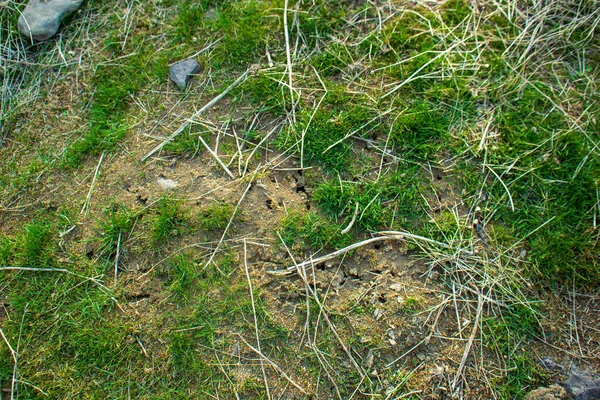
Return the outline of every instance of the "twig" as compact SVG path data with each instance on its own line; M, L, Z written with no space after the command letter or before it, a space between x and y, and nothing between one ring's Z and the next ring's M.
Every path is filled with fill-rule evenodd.
M452 50L459 45L463 43L458 42L456 43L429 60L425 63L418 69L401 83L393 88L393 89L381 97L383 99L394 93L408 83L419 78L418 74L428 66L434 62L439 58L443 56L448 54Z
M138 334L134 334L134 336L137 342L141 349L144 356L145 357L147 358L148 356L147 351L140 338Z
M248 268L247 257L247 246L245 237L243 241L244 247L244 263L245 271L248 282L253 313L256 339L258 351L262 354L262 351L260 341L258 325L258 320L256 312L254 299L253 290L251 279ZM271 399L270 391L266 373L263 360L261 357L261 367L263 375L267 398Z
M426 337L419 342L400 356L391 362L386 365L386 368L389 368L409 354L417 348L422 344L428 341L429 337Z
M346 228L341 231L341 234L345 234L349 232L355 222L356 218L358 214L359 208L359 204L360 203L356 202L354 215L353 216L350 222Z
M305 330L308 340L309 345L313 350L319 362L323 368L334 387L339 398L342 399L338 386L328 370L325 364L335 372L336 372L326 360L322 356L316 345L317 326L315 326L315 339L311 343L310 336L310 310L309 299L312 294L319 307L320 315L324 315L325 321L329 324L330 328L348 355L350 359L363 379L367 377L355 361L351 354L347 349L334 327L327 316L323 306L320 301L317 293L313 291L307 280L304 269L297 268L297 273L302 279L304 283L306 307L306 317ZM295 266L298 266L289 248L286 244L279 232L276 233Z
M192 122L209 109L229 93L230 91L244 80L245 80L248 75L256 70L256 66L251 66L228 87L221 93L199 110L190 118L179 127L174 133L153 149L140 160L145 161L155 153L162 149L163 147L186 129Z
M290 51L290 45L288 29L288 23L287 19L288 9L288 0L285 0L284 7L284 14L283 16L285 41L286 49L286 55L288 75L290 93L291 99L290 98L292 109L292 120L294 124L296 122L295 111L295 106L294 97L292 65Z
M353 244L324 256L314 259L309 259L296 265L288 267L286 270L280 271L267 271L267 273L274 275L289 275L302 268L306 268L308 266L319 264L339 256L355 249L375 242L392 239L399 240L404 239L400 236L381 236L372 238L359 242Z
M515 209L512 197L510 192L508 188L499 175L488 165L488 168L494 175L499 181L504 188L509 198L510 203L512 211L513 211L514 213Z
M19 329L19 336L17 342L17 348L14 357L14 362L12 379L11 390L11 399L16 399L15 394L18 390L18 385L17 387L18 379L18 363L20 347L20 341L21 343L24 321L25 317L29 303L27 303L24 308L22 318Z
M223 242L226 235L231 225L240 205L248 192L252 185L252 181L250 181L246 189L240 198L224 231L215 249L212 253L209 259L206 263L204 267L205 268L211 263Z
M304 394L308 396L310 394L305 390L298 384L294 381L276 364L267 357L261 352L248 343L240 334L236 334L244 344L258 355L274 368L278 372L291 384L299 390Z
M0 335L6 344L12 357L14 362L17 363L17 358L15 350L13 349L8 340L4 334L1 328L0 329Z
M341 139L337 141L329 146L324 150L323 150L322 154L326 153L334 147L357 133L377 119L381 118L386 115L395 110L394 108L390 108L390 109L386 111L381 114L379 114L361 126L347 134Z
M324 319L329 326L332 332L342 347L342 348L361 377L361 378L365 378L366 374L358 364L352 355L348 348L342 340L330 319L329 318L327 312L324 311L324 307L320 300L317 292L311 288L305 276L304 271L301 273L299 268L298 270L299 274L302 276L306 286L310 292L312 292L316 302Z
M118 270L120 254L120 250L122 235L122 230L120 230L118 240L116 253L115 260L114 277L114 281L116 285L117 282L118 274Z
M280 127L282 123L279 123L267 133L263 139L254 147L250 154L246 159L246 161L244 167L243 176L246 176L248 168L249 163L257 150L276 130L276 129Z
M476 317L474 325L468 342L465 348L461 361L457 370L456 375L452 384L453 391L457 386L460 379L467 359L474 340L479 326L479 322L481 318L483 306L483 298L481 294L482 293L478 293L478 305Z
M82 214L88 210L88 209L92 194L95 184L99 171L101 165L103 160L104 156L105 153L102 153L99 161L96 168L92 182L85 201L82 207L80 214Z
M75 276L81 279L89 281L95 284L108 293L111 291L108 288L97 280L93 278L78 274L73 272L66 269L58 268L39 268L20 266L3 266L5 267L0 267L0 271L20 271L43 272L57 272L64 273ZM116 299L112 298L115 303Z
M235 176L233 174L228 168L222 161L219 157L216 152L211 149L201 136L197 136L206 149L231 178L235 180Z
M267 271L267 273L274 275L281 275L286 276L294 273L297 268L305 268L308 266L318 264L330 260L355 249L378 241L389 240L401 240L408 238L429 243L448 249L452 248L450 245L421 236L401 231L382 231L374 233L374 235L382 235L383 236L378 236L358 242L324 256L314 259L309 259L297 265L288 267L286 270L280 271ZM458 249L470 256L471 252L461 249Z
M452 247L445 243L437 241L421 236L401 231L381 231L376 234L387 235L400 236L426 242L432 244L445 248L449 249Z

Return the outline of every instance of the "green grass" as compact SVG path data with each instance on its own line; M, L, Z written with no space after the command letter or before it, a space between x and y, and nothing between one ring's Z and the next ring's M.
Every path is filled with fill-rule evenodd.
M98 221L100 232L100 254L109 258L113 257L121 243L125 243L126 239L130 234L135 222L136 216L134 212L125 207L115 204L104 211L104 218Z
M483 328L483 338L485 347L499 353L500 357L504 362L508 373L500 378L496 378L494 384L501 399L521 399L530 390L542 386L546 383L547 374L538 364L532 355L527 352L526 346L528 341L535 335L539 333L539 324L535 314L535 310L521 306L516 307L499 316L489 318L484 321Z
M418 169L408 163L396 168L395 174L391 172L378 181L368 182L342 182L334 179L323 182L316 189L314 193L314 200L323 210L326 214L332 217L342 217L348 223L352 217L357 203L359 204L356 222L356 226L363 230L373 231L392 228L400 226L405 228L415 223L416 219L423 215L424 209L423 201L418 192L422 190L421 181L422 177Z
M339 226L313 212L304 213L296 212L291 212L281 221L281 226L279 231L285 244L294 248L304 250L309 249L318 250L324 248L341 248L351 244L351 236L348 234L342 234Z
M234 207L225 203L215 203L217 204L212 204L204 208L197 216L198 223L201 228L206 231L221 231L225 229L233 216Z
M421 161L434 160L436 156L439 152L443 143L443 139L448 133L450 125L450 120L448 116L438 110L430 103L423 101L419 101L412 104L397 118L394 124L390 139L392 143L395 147L404 157L416 159Z
M162 196L157 203L155 214L151 217L150 228L150 239L154 245L163 246L171 239L181 235L188 231L191 227L190 223L191 221L188 212L182 208L178 201L168 197Z
M406 240L409 258L420 257L441 275L438 284L457 290L462 305L474 298L461 287L473 287L507 305L501 313L484 299L481 336L471 351L483 353L485 377L498 399L519 399L529 389L548 383L531 350L541 332L535 310L521 305L538 296L530 288L590 290L600 283L597 240L599 156L598 19L594 2L583 2L577 9L564 0L536 5L495 2L476 8L466 0L450 0L430 8L398 3L316 1L287 4L294 108L290 92L281 0L167 0L143 3L89 2L63 25L59 38L31 47L19 39L14 23L25 1L9 1L0 17L1 98L0 112L0 265L56 269L51 271L0 270L2 330L11 344L20 343L19 377L20 398L266 398L258 357L244 346L238 335L255 344L255 316L264 354L305 386L317 389L314 398L351 397L363 393L396 397L428 385L409 365L381 368L402 353L372 332L361 340L375 310L368 300L337 299L345 290L329 291L325 310L305 295L302 281L259 275L286 255L274 231L256 240L277 245L249 256L248 267L253 278L256 315L251 303L240 243L260 218L281 219L278 231L296 259L344 247L382 229L404 230L451 246ZM167 168L188 167L203 194L208 156L197 137L213 141L215 133L195 125L165 146L163 154L179 162L173 167L159 157L112 175L121 163L138 159L189 110L199 109L254 63L261 67L202 117L221 126L219 155L238 155L237 143L229 135L235 127L245 158L273 126L283 127L254 154L252 164L277 166L221 187L214 200L186 203L195 195L182 188L180 201L165 195L142 211L131 207L135 193L118 189L110 196L98 185L89 215L66 211L86 193L85 177L92 173L100 154L105 154L100 185L132 180L140 195L157 199L150 180ZM167 80L169 64L192 55L205 66L202 81L181 93ZM326 314L353 355L363 358L370 347L380 358L373 364L379 375L361 379L322 314ZM393 317L407 321L431 305L421 293L411 294ZM0 346L0 377L5 388L12 375L12 358L3 342ZM251 177L255 183L232 220L238 185ZM263 190L282 205L261 216L248 206L265 203ZM290 171L302 166L307 185L303 193L294 192ZM207 266L206 261L231 220L231 237ZM472 225L475 217L485 221L486 244L482 243ZM113 265L118 251L122 268L115 283L106 265ZM462 320L473 317L466 308L458 310ZM233 172L238 161L222 156ZM291 319L278 305L295 310ZM338 301L352 309L342 315ZM353 229L341 234L355 215ZM64 130L56 121L72 122ZM269 380L278 379L268 366ZM476 371L465 368L467 380ZM443 177L429 173L443 169Z
M324 103L333 110L339 107L339 111L328 111L324 109L313 112L304 112L299 115L298 122L293 129L283 133L283 137L279 138L280 146L285 147L285 144L292 144L298 154L303 153L304 161L309 165L319 166L326 172L331 174L344 173L351 169L352 164L353 150L352 142L343 139L354 130L358 130L362 133L373 129L377 115L374 110L358 105L347 107L348 97L343 95L340 99L336 98L338 94L334 90Z
M24 225L19 233L12 237L3 237L0 241L0 263L7 265L41 268L52 267L56 265L55 252L57 249L57 224L47 217L41 217Z
M172 293L186 301L188 300L188 292L192 287L197 275L198 263L184 254L180 254L169 261L166 267L170 289Z
M232 257L227 255L217 261L216 265L201 269L197 274L197 293L188 311L177 316L174 329L169 339L169 349L175 376L192 390L198 390L198 386L211 394L223 386L231 389L230 383L223 371L213 368L211 364L217 360L216 356L223 360L233 361L237 358L226 353L216 354L210 349L223 350L230 349L234 344L235 337L225 334L225 329L243 332L251 327L253 315L247 284L230 276L232 266ZM255 297L256 317L261 330L263 349L269 353L275 350L277 346L286 346L285 341L290 333L271 320L262 302L260 293L256 292ZM264 391L263 381L249 376L248 381L243 383L241 392L246 392L248 396L256 396ZM231 367L226 366L224 371L233 368L233 363Z

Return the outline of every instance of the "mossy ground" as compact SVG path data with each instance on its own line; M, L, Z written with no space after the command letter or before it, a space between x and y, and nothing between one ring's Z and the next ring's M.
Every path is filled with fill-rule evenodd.
M200 2L159 0L143 2L89 1L63 25L57 38L33 46L16 33L16 20L26 1L5 1L0 12L0 223L0 390L17 393L21 398L370 398L424 398L463 394L467 398L521 398L529 389L557 378L538 366L539 357L548 355L598 368L600 341L596 327L600 268L598 255L600 60L597 1L536 3L447 1L436 3L253 0ZM403 233L404 241L378 242L307 269L307 275L283 277L269 273L386 232ZM140 159L221 92L253 64L254 72L145 163ZM167 79L169 64L187 57L195 57L205 68L182 93ZM471 333L474 339L463 370L459 365ZM160 187L160 178L175 181L172 191ZM442 366L443 377L430 372Z

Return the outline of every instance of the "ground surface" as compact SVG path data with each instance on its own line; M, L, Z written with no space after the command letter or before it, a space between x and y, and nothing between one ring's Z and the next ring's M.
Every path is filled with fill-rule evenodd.
M335 398L430 399L521 398L531 389L563 380L570 365L591 371L600 369L600 272L598 251L599 103L599 2L390 2L160 1L90 1L66 22L57 38L34 46L16 33L16 20L24 1L0 1L0 70L3 76L0 124L0 393L9 398ZM186 57L195 57L205 68L182 93L167 78L169 65ZM548 371L539 364L545 356L566 367ZM200 116L195 113L226 90L228 94ZM356 243L362 245L322 261L318 258ZM150 152L183 125L183 131L158 151Z

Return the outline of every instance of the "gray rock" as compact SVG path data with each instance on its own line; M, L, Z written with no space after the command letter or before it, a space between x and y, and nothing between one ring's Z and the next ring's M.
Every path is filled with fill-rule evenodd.
M63 19L80 8L84 0L30 0L18 20L18 29L20 33L36 41L44 41L49 39L56 34Z
M600 399L600 375L587 373L576 368L572 368L568 380L563 384L575 400L587 400Z
M172 81L177 84L180 90L184 90L186 88L188 80L194 75L202 71L202 67L193 59L186 59L176 63L171 66L169 76Z

